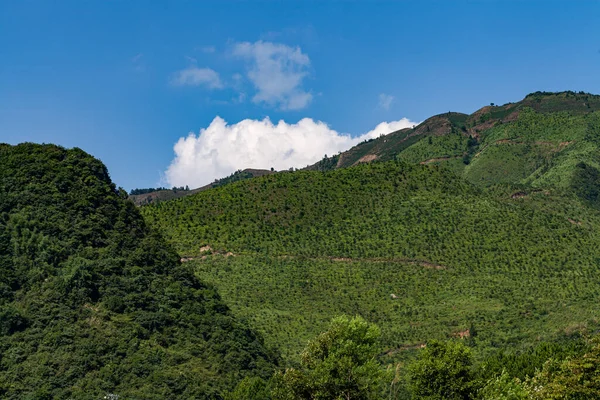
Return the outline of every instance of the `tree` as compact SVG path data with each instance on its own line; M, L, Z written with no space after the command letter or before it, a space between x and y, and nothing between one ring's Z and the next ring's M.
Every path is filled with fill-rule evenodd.
M572 175L571 182L571 187L577 196L595 206L600 206L600 171L592 166L580 161L576 166L575 170Z
M264 380L259 377L246 377L238 383L235 389L230 395L225 398L228 400L265 400L270 398L268 385Z
M301 356L301 369L289 368L285 372L276 374L273 380L274 389L272 393L273 398L282 400L295 399L331 399L360 400L375 399L383 377L385 373L380 367L376 359L380 334L379 328L360 317L350 318L345 315L332 320L330 328L315 339L309 342Z
M409 366L411 389L415 398L430 399L468 399L472 397L473 391L472 359L470 349L460 342L446 342L432 341L423 349L414 363Z
M600 338L593 339L594 345L591 350L580 356L566 359L562 361L551 359L546 362L541 370L537 372L533 378L526 380L525 385L529 392L532 399L587 399L600 398Z
M492 378L486 383L484 387L479 390L478 397L483 400L525 400L529 399L528 392L517 378L511 378L507 372L504 369L500 375Z

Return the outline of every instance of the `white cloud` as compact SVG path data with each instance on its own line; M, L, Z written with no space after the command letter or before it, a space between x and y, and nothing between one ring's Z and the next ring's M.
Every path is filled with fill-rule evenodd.
M331 156L345 150L366 139L375 137L417 124L405 118L397 121L379 123L376 128L364 134L354 138L347 134L342 134L328 127L325 123L308 118L289 124L282 120L274 124L267 118L260 120L247 119L230 125L220 117L216 117L207 128L201 129L198 135L191 133L186 137L180 138L174 147L175 157L165 173L165 179L169 185L197 187L207 184L217 178L224 177L239 169L250 168L268 169L272 167L278 170L287 169L291 167L301 168L316 162L326 154Z
M406 118L401 119L396 121L386 122L382 122L379 124L372 130L360 136L360 141L367 139L376 138L380 136L406 128L411 128L419 123L413 122Z
M385 110L389 110L390 107L394 99L394 96L383 93L382 93L380 94L379 95L379 107Z
M218 89L224 87L217 72L209 68L199 68L195 66L192 66L176 72L171 79L171 84L178 86L198 86L203 85L211 89Z
M257 90L256 94L253 98L254 103L264 103L270 106L274 106L284 110L295 110L305 108L312 99L312 95L302 88L302 81L307 76L310 65L310 59L298 46L294 48L286 45L269 42L258 41L254 43L244 42L235 44L233 48L233 55L248 60L250 63L247 75Z

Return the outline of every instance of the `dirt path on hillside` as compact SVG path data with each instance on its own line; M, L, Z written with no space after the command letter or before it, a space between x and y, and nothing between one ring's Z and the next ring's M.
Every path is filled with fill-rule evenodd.
M526 144L526 142L518 140L522 138L518 138L514 139L499 139L492 143L487 144L472 157L476 158L490 146L490 144L508 144L506 145ZM560 142L557 146L555 142L543 141L535 141L530 144L539 145L549 145L556 146L555 151L561 151L566 147L574 143L576 141L568 141Z
M335 262L367 262L382 263L386 262L391 263L404 263L413 265L417 265L428 269L443 270L448 268L445 266L440 264L434 263L424 260L413 259L409 258L389 258L383 257L361 258L339 257L330 257L324 256L322 257L308 257L308 259L315 260L329 260ZM288 255L279 257L286 258L298 258L301 256L295 256Z
M447 266L436 263L433 263L429 261L409 258L393 258L381 257L359 258L324 256L318 257L307 257L292 255L279 255L278 258L283 259L291 259L300 258L312 260L326 260L334 262L345 262L350 263L354 262L395 263L402 263L420 266L427 269L442 270L447 269ZM187 262L195 260L205 260L209 257L206 255L194 256L182 256L180 260L182 262ZM209 255L225 257L235 257L239 255L231 252L220 251L214 252L214 251Z
M558 143L550 141L534 141L530 144L538 145L555 146L557 152L563 149L575 141L566 141ZM514 139L500 139L494 142L496 144L527 144L527 142L517 139L521 138Z
M420 162L420 164L424 165L429 164L435 162L445 161L447 160L460 158L464 157L464 153L463 155L449 156L440 157L436 158L428 159Z

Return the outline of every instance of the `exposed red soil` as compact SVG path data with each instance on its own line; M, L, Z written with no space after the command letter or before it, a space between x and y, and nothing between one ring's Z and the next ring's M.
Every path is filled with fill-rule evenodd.
M470 331L471 330L467 329L466 330L453 333L452 336L455 337L462 339L465 338L470 337Z

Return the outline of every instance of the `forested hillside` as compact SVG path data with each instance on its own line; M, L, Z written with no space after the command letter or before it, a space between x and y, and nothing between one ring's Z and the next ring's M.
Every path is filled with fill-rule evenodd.
M282 173L231 184L186 198L142 208L145 219L162 232L203 280L216 284L234 312L262 332L268 343L279 347L288 366L305 362L304 344L325 328L329 320L340 314L359 315L381 327L381 350L377 360L396 372L385 398L475 398L488 399L595 398L600 389L595 379L597 343L583 338L596 334L600 327L596 304L600 299L600 97L583 93L536 93L517 103L487 106L470 115L450 112L430 118L417 126L372 139L301 171Z
M108 399L219 398L245 376L270 377L278 360L264 345L260 336L234 318L214 287L198 280L189 265L182 265L177 254L156 231L149 228L123 190L115 190L104 164L78 149L69 150L53 145L25 144L14 146L0 144L0 397L7 399Z

